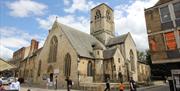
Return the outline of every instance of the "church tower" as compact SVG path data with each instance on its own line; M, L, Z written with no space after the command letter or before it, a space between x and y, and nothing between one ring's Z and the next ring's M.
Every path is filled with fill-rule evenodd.
M114 37L114 16L113 11L109 6L104 3L101 4L97 6L92 9L91 10L91 15L90 30L91 35L93 35L95 37L104 44L106 44L109 40L109 39Z

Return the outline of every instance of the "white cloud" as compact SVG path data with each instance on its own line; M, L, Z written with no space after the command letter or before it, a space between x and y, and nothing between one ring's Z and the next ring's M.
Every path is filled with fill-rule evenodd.
M70 0L63 0L65 5L68 6L70 4Z
M71 6L72 7L66 8L64 10L65 12L69 13L73 13L77 10L82 11L86 12L84 11L89 11L90 9L100 3L94 3L93 1L83 0L73 0L73 2Z
M39 41L40 41L41 46L40 44L41 47L44 42L44 37L40 35L30 35L30 34L18 29L11 27L0 27L0 52L1 50L0 57L2 58L6 58L4 59L11 58L12 56L12 52L22 47L26 47L30 45L30 41L31 39L35 39Z
M7 6L11 11L10 10L10 15L17 17L26 17L32 15L43 15L45 11L47 8L48 7L44 4L29 0L18 0L20 1L11 2L13 3L8 2L7 5Z
M120 35L129 32L131 32L132 36L134 39L136 43L138 49L143 50L148 49L148 43L147 38L145 21L144 12L144 8L147 8L154 5L158 0L138 0L133 2L129 5L119 5L114 7L115 25L115 31ZM51 15L45 19L40 18L36 18L39 23L41 28L45 29L47 30L51 28L56 16L60 17L58 19L59 22L67 25L82 31L88 33L90 32L90 22L89 18L91 17L82 17L84 16L78 17L73 15L61 16L55 15ZM77 7L75 8L76 5L72 5L78 2L81 2L78 0L72 4L71 8L67 9L71 11L67 11L69 12L72 13L77 10L82 11L84 11L80 9L84 7L84 9L84 10L89 9L91 8L86 8L85 7L83 4L87 4L88 7L88 5L86 0L82 0L82 5L77 5ZM73 8L74 6L74 10Z
M13 51L8 48L4 47L5 46L0 45L0 58L4 58L3 59L7 60L12 57L13 53Z
M58 22L59 22L66 25L70 26L77 29L78 30L80 30L84 32L89 33L89 28L90 30L89 23L89 19L86 18L81 16L80 17L72 16L74 15L61 16L63 17L56 15L51 15L45 19L37 18L38 23L40 24L40 28L42 28L46 30L51 29L52 25L56 18L57 16L58 18Z
M144 14L144 9L154 5L158 0L136 0L138 1L134 1L132 4L128 5L119 5L115 7L115 26L116 26L115 28L117 33L121 35L122 34L129 32L131 32L132 35L136 43L138 49L142 50L147 49L148 49L148 43L146 30L146 26Z

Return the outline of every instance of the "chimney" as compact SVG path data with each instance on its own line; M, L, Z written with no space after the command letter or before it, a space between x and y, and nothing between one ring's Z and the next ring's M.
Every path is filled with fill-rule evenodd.
M32 39L31 42L31 49L30 47L31 52L33 52L37 50L38 48L38 46L39 42L34 39Z

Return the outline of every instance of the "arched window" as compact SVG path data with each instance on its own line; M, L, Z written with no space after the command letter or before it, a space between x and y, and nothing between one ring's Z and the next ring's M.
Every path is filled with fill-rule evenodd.
M38 69L37 76L40 76L41 72L41 59L39 62Z
M135 65L134 67L135 63L134 60L135 62L134 58L134 54L132 50L130 50L130 54L129 52L130 58L131 70L134 71L135 71Z
M65 56L65 60L63 61L65 61L64 68L64 75L67 77L69 77L71 73L71 57L69 53L68 52Z
M95 20L101 18L101 14L100 10L98 10L96 11Z
M92 62L90 61L89 60L87 67L87 76L93 76L92 66Z
M50 42L50 48L49 55L48 62L56 62L57 50L58 44L58 40L56 36L53 36Z
M106 17L109 21L111 18L110 11L108 9L106 12Z

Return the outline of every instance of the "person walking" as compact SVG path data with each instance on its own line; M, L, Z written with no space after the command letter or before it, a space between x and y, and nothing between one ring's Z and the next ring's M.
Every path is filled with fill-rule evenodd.
M130 91L136 91L136 82L134 81L132 77L130 79Z
M125 86L122 81L119 86L119 91L124 91L125 90Z
M110 85L109 78L107 78L106 85L106 87L104 91L110 91Z
M6 91L3 85L1 79L0 82L0 91Z
M67 83L67 91L71 91L70 90L72 83L72 82L68 76L65 80Z
M9 87L11 91L20 91L20 82L16 80L18 79L14 78L13 82L11 83Z
M46 82L47 89L49 89L50 83L50 79L51 78L47 77Z

